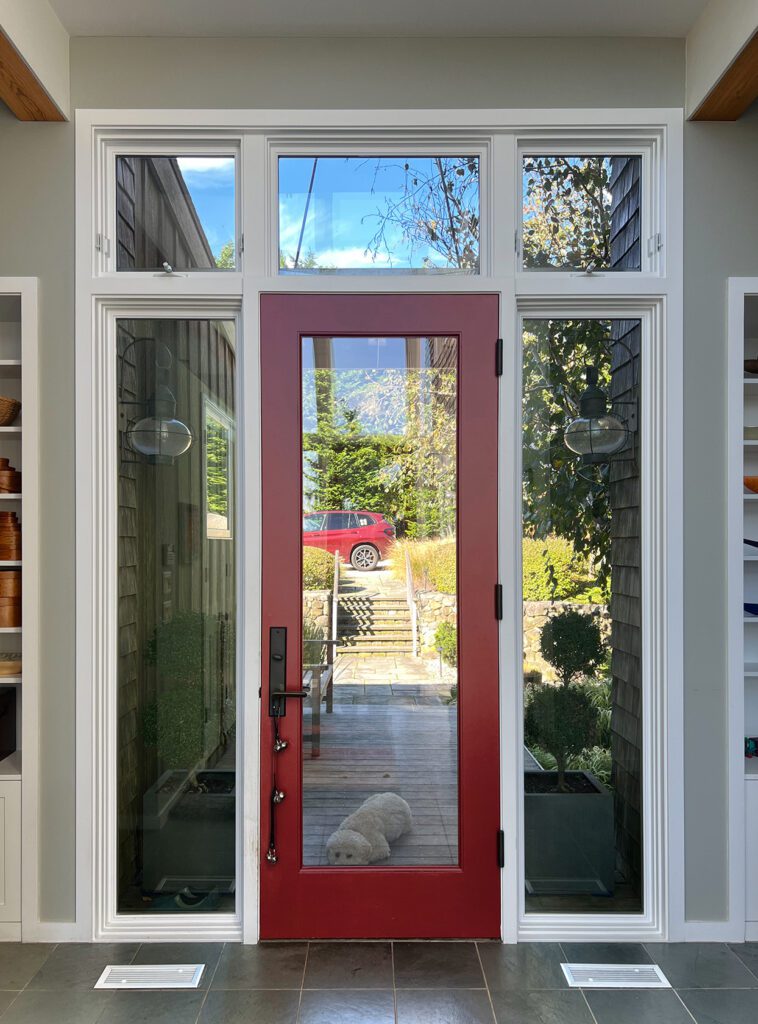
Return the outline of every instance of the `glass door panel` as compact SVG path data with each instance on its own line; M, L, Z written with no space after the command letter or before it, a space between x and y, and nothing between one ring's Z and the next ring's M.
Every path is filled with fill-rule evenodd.
M458 341L456 337L303 337L302 342L303 559L302 679L311 696L304 702L303 787L303 864L345 867L369 865L452 865L458 863L458 663L456 582ZM369 812L391 815L393 841L370 844L344 825L351 815ZM313 530L325 519L327 530Z

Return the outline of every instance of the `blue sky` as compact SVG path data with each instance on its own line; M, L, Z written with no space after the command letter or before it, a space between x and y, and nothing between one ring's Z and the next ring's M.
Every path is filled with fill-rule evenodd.
M313 252L320 266L342 269L422 268L427 258L437 265L442 265L442 257L428 246L417 246L413 251L399 228L387 228L387 240L391 255L384 251L372 253L372 240L380 223L379 212L385 210L388 203L402 199L408 178L407 165L426 176L436 174L432 157L319 157L313 182L311 198L308 205L308 194L314 167L314 157L283 157L279 159L279 214L280 248L292 261L296 253L307 205L307 214L301 249L301 258Z
M288 157L279 159L279 213L280 249L294 260L308 204L301 246L301 257L314 253L320 266L341 269L423 268L427 260L438 266L444 265L442 257L427 245L411 246L399 227L386 227L386 241L391 252L371 253L372 241L380 223L379 211L402 199L413 169L425 176L434 176L436 172L432 157L318 157L309 204L308 195L314 163L313 157ZM224 244L235 238L235 163L233 157L194 156L178 158L178 163L213 252L217 257ZM478 206L478 194L470 197L472 206Z
M235 162L233 157L216 157L194 156L177 158L179 166L214 255L218 256L224 244L235 239Z

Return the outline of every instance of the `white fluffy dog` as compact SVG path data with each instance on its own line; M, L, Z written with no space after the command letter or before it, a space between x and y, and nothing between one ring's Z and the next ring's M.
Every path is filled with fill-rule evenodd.
M327 856L329 865L364 865L389 858L390 844L412 828L412 815L408 803L398 795L390 793L372 795L352 814L347 817L327 841Z

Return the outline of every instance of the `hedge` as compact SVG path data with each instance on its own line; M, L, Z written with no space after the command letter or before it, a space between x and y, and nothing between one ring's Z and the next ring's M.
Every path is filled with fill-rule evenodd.
M331 590L333 585L334 563L334 556L325 550L313 547L303 547L303 563L302 582L303 590Z
M569 541L556 536L543 539L524 538L522 549L523 581L523 596L525 601L541 601L577 599L582 603L605 603L606 596L591 577L588 561L583 556L577 555Z

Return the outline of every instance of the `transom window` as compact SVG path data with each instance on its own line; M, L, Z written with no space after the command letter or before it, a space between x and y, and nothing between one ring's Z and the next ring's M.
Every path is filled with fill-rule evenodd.
M187 155L119 155L116 159L116 250L118 271L162 270L195 271L235 270L237 266L236 185L235 157L231 156Z
M639 271L641 267L641 157L637 155L530 155L522 158L523 219L522 224L522 264L524 269L591 271Z
M279 158L279 268L281 273L411 272L418 273L479 273L480 240L480 162L478 156L283 156Z

